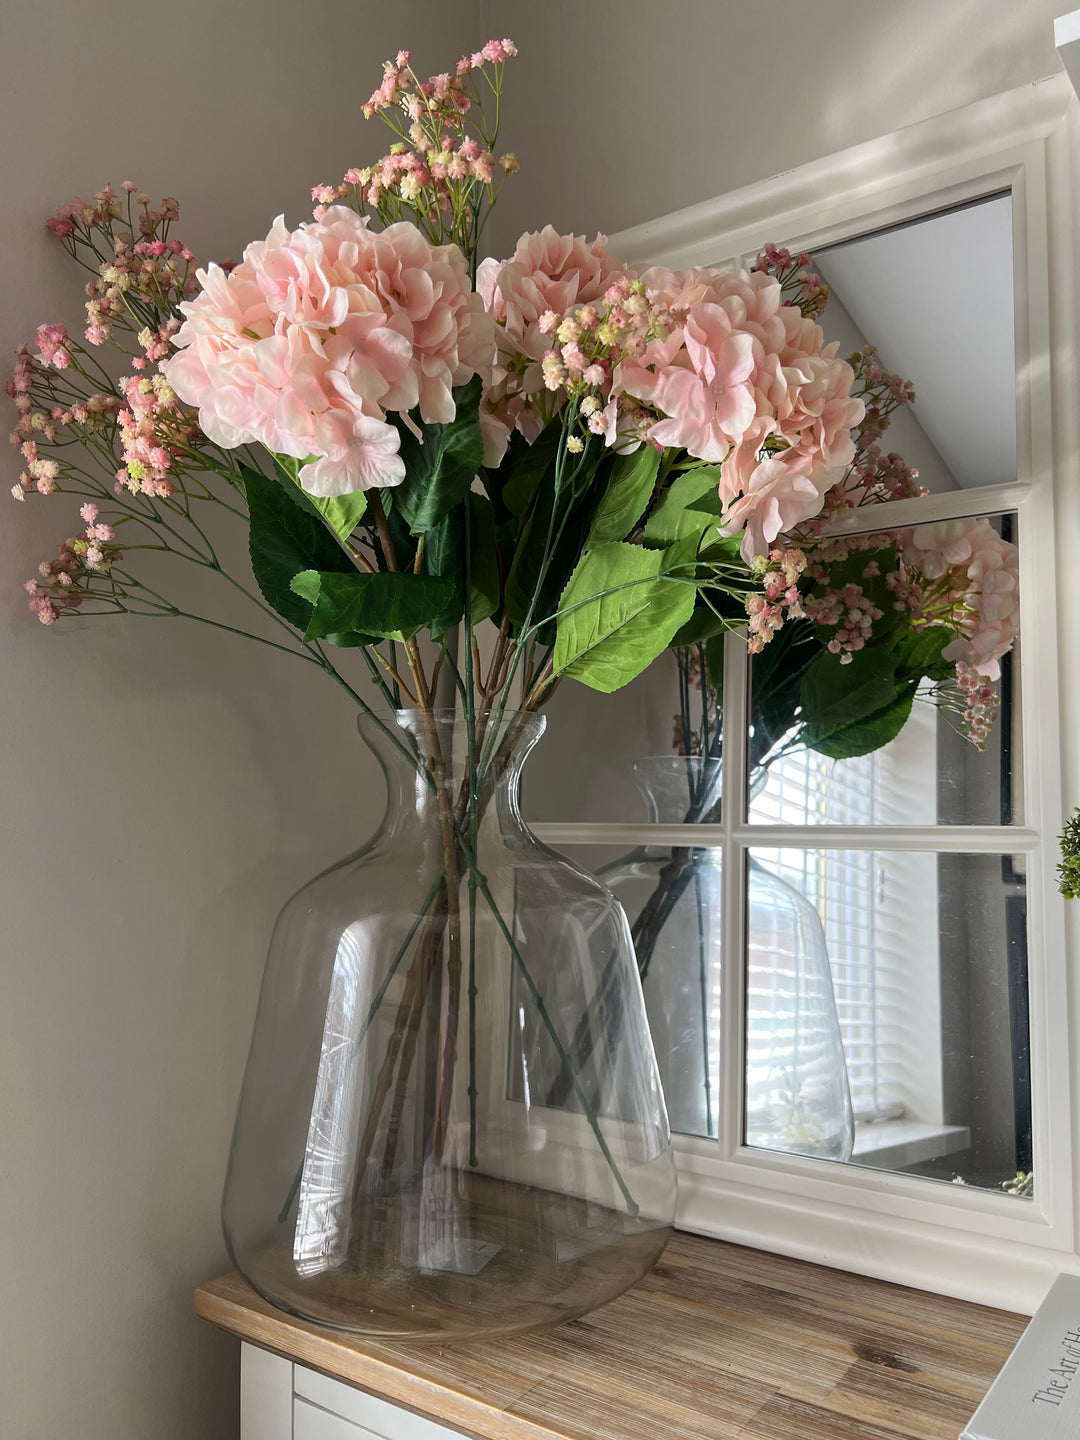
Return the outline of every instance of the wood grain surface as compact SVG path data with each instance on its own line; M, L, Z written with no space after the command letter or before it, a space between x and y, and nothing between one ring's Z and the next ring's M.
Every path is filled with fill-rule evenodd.
M226 1275L196 1292L197 1313L246 1341L488 1440L877 1440L955 1440L1028 1323L1024 1317L699 1237L677 1233L655 1267L633 1290L590 1316L545 1332L479 1345L449 1347L368 1342L295 1319L266 1304L237 1274Z

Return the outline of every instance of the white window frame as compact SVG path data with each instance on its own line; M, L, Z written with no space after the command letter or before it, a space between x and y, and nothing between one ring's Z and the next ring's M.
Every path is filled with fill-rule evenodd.
M1018 482L895 502L885 512L848 514L842 529L850 534L972 514L1019 513L1022 648L1020 685L1026 714L1040 719L1023 727L1024 826L752 827L729 805L721 825L537 824L536 834L554 845L619 844L715 844L737 858L750 846L1022 854L1027 871L1031 1074L1035 1197L1031 1200L899 1174L749 1148L743 1145L743 864L725 863L723 1070L719 1140L677 1136L681 1228L1014 1310L1033 1311L1060 1270L1080 1271L1074 1217L1078 1186L1070 1116L1074 1081L1070 1037L1080 1030L1068 1007L1067 960L1080 953L1080 908L1067 916L1054 882L1064 773L1070 797L1078 794L1076 719L1080 712L1080 604L1058 609L1053 566L1070 579L1080 535L1080 480L1075 269L1080 127L1071 87L1064 75L1000 95L611 237L611 250L627 261L685 268L754 254L768 240L808 250L1006 190L1012 194L1017 382ZM747 662L742 642L729 636L725 665L724 794L745 795Z

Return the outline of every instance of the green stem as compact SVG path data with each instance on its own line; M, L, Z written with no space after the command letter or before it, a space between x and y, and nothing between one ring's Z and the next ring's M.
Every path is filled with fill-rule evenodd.
M468 791L468 817L470 845L475 856L478 848L478 809L473 656L473 629L471 611L471 503L467 495L464 514L465 669L464 698L467 737ZM476 1052L476 1001L477 997L476 972L476 889L475 866L470 864L468 874L469 944L467 991L469 1063L468 1101L469 1107L469 1165L474 1168L478 1163L476 1140L477 1075Z

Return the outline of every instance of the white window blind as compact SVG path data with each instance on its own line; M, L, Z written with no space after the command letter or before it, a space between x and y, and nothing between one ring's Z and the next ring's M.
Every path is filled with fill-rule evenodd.
M885 851L754 849L753 858L801 893L817 911L824 927L856 1121L908 1116L928 1121L941 1121L936 860L932 855ZM776 760L749 808L750 823L806 825L897 825L935 822L935 717L930 705L916 705L911 721L897 741L872 755L836 762L809 750L794 750ZM920 907L912 907L911 896L920 895Z

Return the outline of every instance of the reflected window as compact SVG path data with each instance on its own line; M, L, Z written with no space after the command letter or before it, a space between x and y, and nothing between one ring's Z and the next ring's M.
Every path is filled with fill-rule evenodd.
M823 611L810 606L754 658L735 639L699 647L696 665L659 661L614 700L566 686L552 703L552 729L569 743L548 746L526 783L526 812L557 846L589 842L581 858L613 887L628 913L673 1131L697 1138L718 1138L731 1097L725 986L740 985L744 1058L739 1131L746 1146L867 1166L1023 1196L1032 1194L1026 890L1022 753L1023 713L1018 640L1002 659L995 722L977 749L952 659L940 652L912 678L895 669L897 689L877 710L831 721L802 694L803 674L823 655ZM889 588L903 567L930 590L958 561L920 567L907 553L943 554L961 533L1020 546L1023 514L994 512L981 488L1017 481L1011 198L997 196L815 252L813 259L833 291L822 326L844 356L875 340L884 366L915 381L916 404L895 414L884 444L915 466L928 493L925 523L911 500L891 526L886 503L847 511L832 533L851 550L831 558L883 615L908 608L913 643L935 623ZM695 680L708 668L712 685L734 683L736 699L708 696L723 744L705 751L689 742L706 700ZM931 603L964 605L968 586L943 580ZM828 727L878 729L863 753ZM888 657L895 635L885 623L871 638ZM852 649L852 668L829 678L837 696L862 657ZM1003 570L1016 597L1013 552ZM725 910L735 896L742 903L734 924Z

